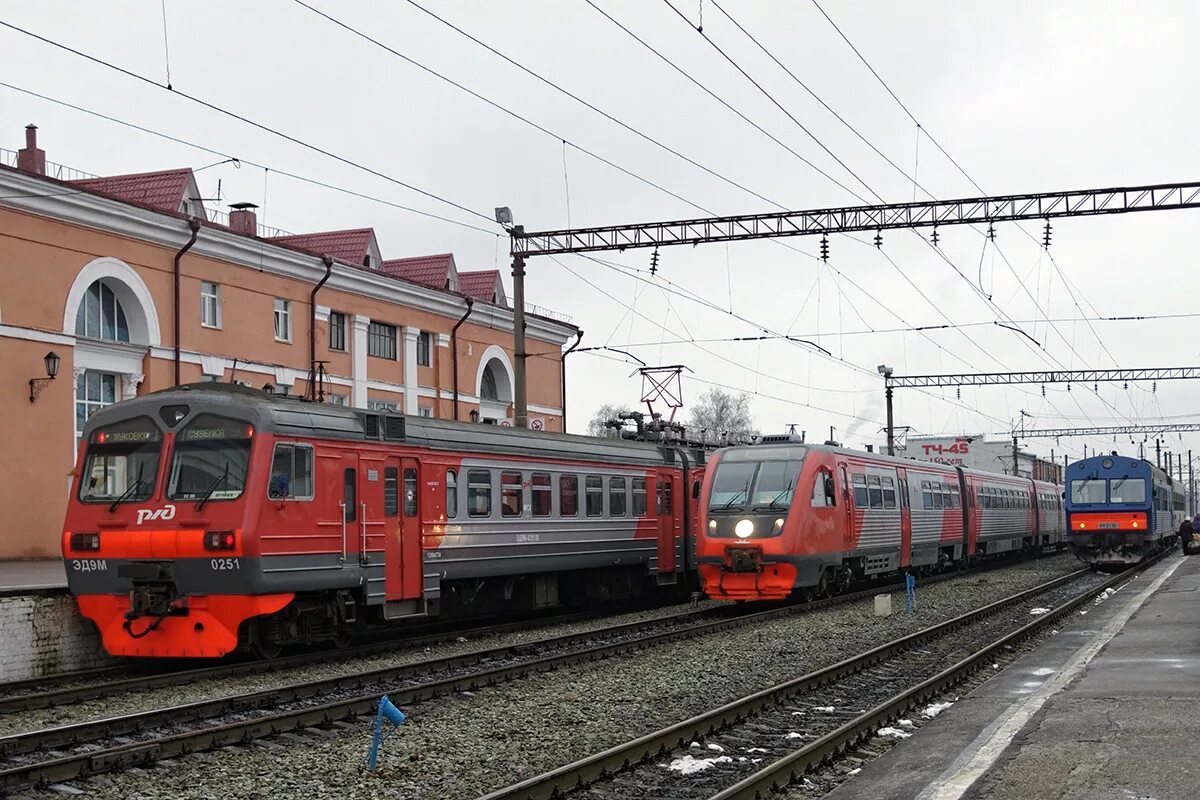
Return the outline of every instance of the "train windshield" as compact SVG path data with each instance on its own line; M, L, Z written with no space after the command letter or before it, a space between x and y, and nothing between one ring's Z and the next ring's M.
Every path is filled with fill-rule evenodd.
M202 502L236 499L244 492L254 427L247 422L210 415L199 415L178 433L172 457L167 493L169 499Z
M785 510L790 507L806 449L794 446L775 448L760 447L729 451L722 456L715 474L708 508L713 511L730 510L743 511L747 506L760 510Z
M1096 478L1073 479L1070 483L1070 492L1071 502L1075 504L1102 504L1107 503L1107 480Z
M152 420L143 417L117 423L93 431L90 436L80 484L79 498L84 502L140 502L149 499L153 493L157 475L162 442L160 430Z
M1113 478L1110 482L1110 503L1145 504L1147 495L1145 479L1138 477Z

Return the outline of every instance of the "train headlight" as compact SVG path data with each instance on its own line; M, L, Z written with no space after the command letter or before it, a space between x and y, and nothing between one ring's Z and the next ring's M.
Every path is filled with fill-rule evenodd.
M774 523L774 528L776 532L780 531L784 523L784 518L777 518Z
M754 531L754 521L747 519L742 519L737 522L734 531L736 536L743 539L751 536Z
M717 528L717 521L714 519L709 521L708 525L710 532L715 532Z

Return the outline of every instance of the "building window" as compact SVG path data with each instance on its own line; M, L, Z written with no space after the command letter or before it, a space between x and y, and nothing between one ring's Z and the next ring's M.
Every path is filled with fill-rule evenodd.
M311 500L313 496L313 465L314 461L313 448L309 446L288 444L276 444L272 464L272 469L267 496L274 499Z
M201 322L203 327L216 328L221 328L220 288L218 284L205 281L201 281Z
M89 417L99 409L116 402L117 398L118 375L89 370L78 374L76 378L75 407L75 427L77 439L82 436L83 429Z
M291 304L289 300L276 298L274 301L274 330L276 340L284 342L290 342L292 337L291 314Z
M422 331L418 334L417 341L417 365L426 367L431 366L431 333Z
M424 406L418 406L418 412L419 416L427 418L433 418L433 411L432 407Z
M485 401L498 401L498 391L495 376L490 367L484 370L481 382L481 389L480 391L481 399Z
M331 350L342 351L346 351L346 318L345 314L341 312L331 311L329 317L329 347Z
M399 413L399 406L396 401L391 401L372 399L368 399L367 404L367 409L372 411L381 412L386 412Z
M371 322L368 327L368 355L391 360L397 360L397 330L395 326L376 322Z
M121 304L109 284L103 280L97 280L90 285L77 312L75 332L77 336L124 342L130 342L128 323Z

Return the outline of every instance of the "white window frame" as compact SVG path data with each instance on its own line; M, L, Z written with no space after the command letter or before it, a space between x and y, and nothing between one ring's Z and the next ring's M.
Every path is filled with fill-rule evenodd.
M201 281L201 323L202 327L214 329L222 329L222 323L220 284L208 281ZM206 319L210 301L213 312L213 318L211 322ZM211 288L211 293L207 290Z
M286 299L279 298L275 298L274 303L274 329L276 341L287 343L291 343L292 339L291 308L291 301ZM281 325L281 321L283 325L284 336L280 336Z

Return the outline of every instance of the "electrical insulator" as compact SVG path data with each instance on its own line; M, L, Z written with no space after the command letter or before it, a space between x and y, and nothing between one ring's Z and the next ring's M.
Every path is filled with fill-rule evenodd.
M1128 390L1129 386L1127 381L1125 381L1123 385L1124 390Z
M1098 393L1098 382L1094 382L1094 386L1093 389L1094 393Z
M961 386L957 386L959 387L956 387L956 399L961 400Z
M989 226L987 232L987 238L990 240L994 240L996 235L995 236L995 231L993 226L991 222L989 222Z
M1045 384L1041 385L1041 391L1042 397L1046 397L1046 390L1044 385Z
M1043 247L1048 249L1051 243L1051 225L1047 219L1045 226L1043 234Z
M650 272L652 276L656 275L659 259L659 252L657 246L651 254L650 265Z
M874 238L874 243L877 249L881 249L882 241L883 241L881 231L877 230L876 234Z
M829 254L829 248L827 236L823 235L820 244L820 256L823 261L828 262Z
M1071 385L1069 382L1066 388L1069 393L1071 390Z
M1153 382L1152 383L1152 393L1156 393L1157 389L1157 382L1155 381Z
M931 237L931 241L934 246L938 246L939 242L939 235L936 226L933 229Z

